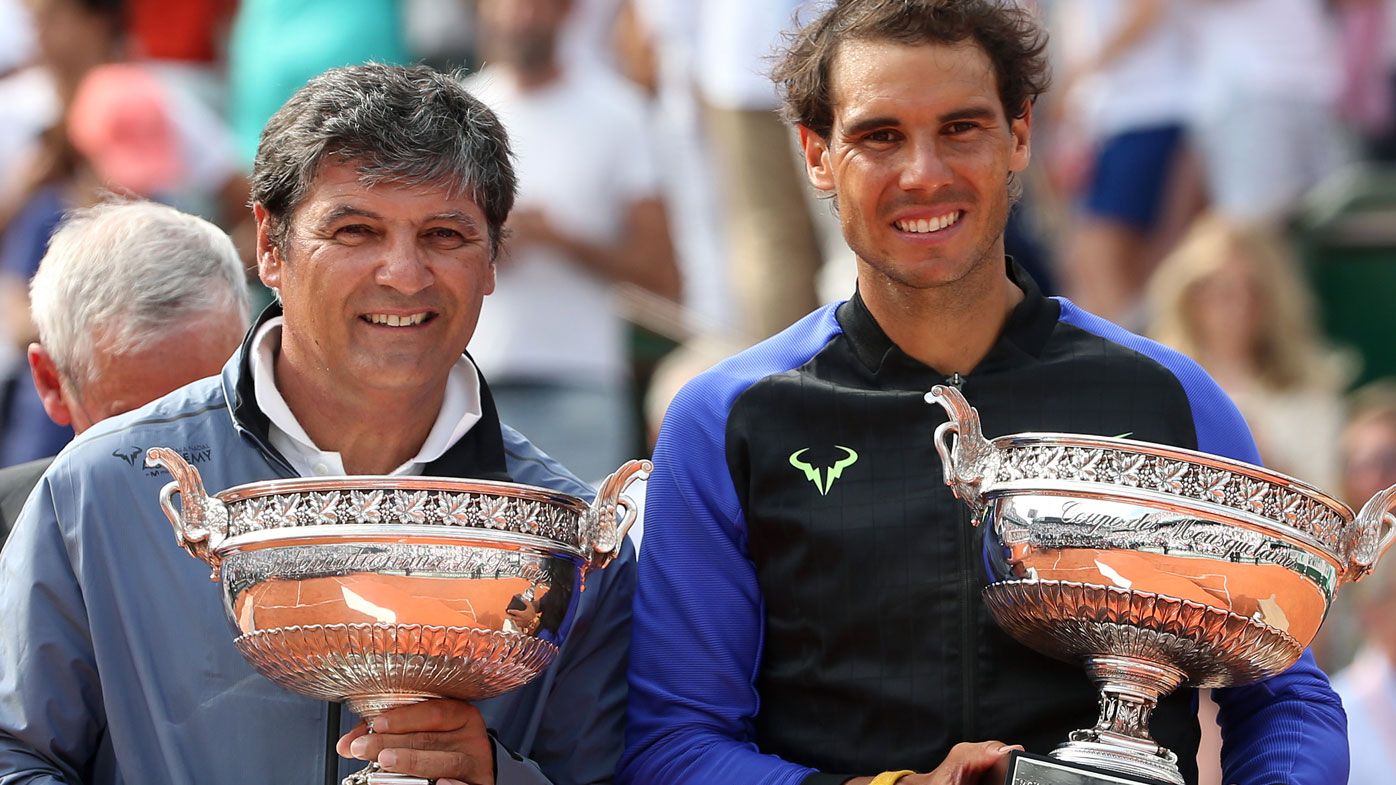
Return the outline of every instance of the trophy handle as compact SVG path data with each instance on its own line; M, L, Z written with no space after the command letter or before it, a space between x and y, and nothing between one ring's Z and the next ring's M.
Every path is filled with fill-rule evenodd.
M944 408L950 419L936 428L934 442L943 464L945 485L950 486L955 496L970 506L973 522L977 525L985 505L983 495L984 486L993 475L997 457L996 447L983 436L977 410L971 406L959 390L945 385L936 385L925 397L926 403L937 404Z
M1396 484L1376 494L1365 504L1349 526L1348 543L1349 579L1355 581L1366 577L1396 540L1396 516L1392 513L1396 504Z
M589 559L588 569L605 568L619 553L625 536L639 517L641 507L627 494L632 485L647 479L654 467L650 460L629 460L602 482L584 522L581 543Z
M207 563L212 567L211 580L218 582L221 560L215 551L228 536L229 518L225 505L218 499L206 493L199 471L172 449L157 446L147 451L145 465L150 468L161 466L175 479L163 487L160 493L160 505L173 527L178 545L191 555ZM174 503L174 494L180 494L181 502L178 508Z

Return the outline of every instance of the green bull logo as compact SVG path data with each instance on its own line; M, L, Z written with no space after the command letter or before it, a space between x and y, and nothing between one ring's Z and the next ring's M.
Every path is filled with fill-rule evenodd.
M803 448L791 454L789 458L790 464L797 469L801 470L808 479L812 482L822 495L827 495L834 482L840 478L844 470L856 463L859 457L853 449L840 445L836 445L837 449L841 450L845 453L844 457L838 460L830 467L823 469L811 465L800 457L811 448Z

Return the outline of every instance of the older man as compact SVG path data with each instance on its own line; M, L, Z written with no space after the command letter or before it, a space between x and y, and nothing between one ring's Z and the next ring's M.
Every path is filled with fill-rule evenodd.
M71 212L56 232L31 284L31 309L40 340L28 348L28 360L36 390L49 417L58 425L70 425L79 434L103 419L134 409L190 382L215 374L237 347L247 327L249 305L241 262L229 237L209 222L153 202L110 202ZM25 501L53 457L0 470L0 545Z
M155 499L166 476L111 455L164 444L196 464L211 491L255 480L311 475L387 473L507 478L583 495L588 489L497 419L487 386L463 351L472 335L483 299L494 286L494 263L515 190L507 140L496 117L448 76L426 69L371 65L333 70L309 82L271 120L264 131L252 175L260 276L280 295L221 373L93 429L51 466L0 559L0 627L13 632L0 641L0 780L104 783L330 782L350 770L326 745L344 732L336 706L291 695L256 675L233 648L216 590L202 566L174 547ZM339 740L339 752L379 762L387 771L451 783L581 783L607 780L620 749L633 555L629 550L581 596L573 629L551 672L527 688L478 706L440 699L384 713L370 737L359 726Z

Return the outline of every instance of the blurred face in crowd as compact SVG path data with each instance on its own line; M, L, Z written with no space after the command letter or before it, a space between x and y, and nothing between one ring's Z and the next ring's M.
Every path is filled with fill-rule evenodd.
M1264 291L1258 279L1259 271L1253 261L1245 254L1232 254L1224 264L1194 286L1189 302L1197 343L1208 352L1227 356L1250 357L1256 349L1267 312Z
M1030 116L1010 121L1001 104L991 61L975 43L908 45L890 42L854 40L841 44L829 70L834 123L828 140L802 127L800 133L810 179L817 188L835 194L844 237L860 261L860 283L925 289L953 284L977 272L1002 276L1003 234L1010 205L1009 176L1028 165Z
M1341 440L1343 490L1346 502L1357 509L1379 492L1396 484L1396 415L1360 417L1345 428Z
M246 315L231 309L226 312L203 315L171 330L163 339L138 349L116 354L102 348L99 340L91 379L75 384L63 377L46 349L39 344L29 346L29 360L33 379L47 413L59 425L71 425L78 434L102 420L137 408L193 381L219 373L223 365L239 346L246 328Z
M555 63L557 41L570 6L569 0L482 0L478 3L480 31L479 39L487 55L487 61L499 61L525 71L532 71L550 67Z
M333 392L329 399L359 392L427 396L444 389L447 376L474 332L484 296L493 291L495 280L484 213L468 195L451 195L443 185L388 183L367 186L360 182L357 163L325 163L310 189L289 218L289 229L280 249L269 238L267 212L257 204L259 273L263 282L278 292L286 314L277 373L293 373L302 387Z
M28 0L27 5L30 12L39 49L47 66L52 69L61 86L71 90L86 71L112 58L120 35L120 15L115 10L102 10L116 4L89 0Z

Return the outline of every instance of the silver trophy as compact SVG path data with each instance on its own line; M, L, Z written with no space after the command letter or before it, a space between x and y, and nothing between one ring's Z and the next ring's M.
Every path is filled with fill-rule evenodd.
M388 709L436 697L476 701L520 687L539 675L557 657L588 570L603 568L616 556L640 509L626 492L650 473L649 461L629 461L605 480L592 504L572 496L532 486L479 480L369 476L265 481L237 486L211 496L205 492L199 472L171 449L152 448L145 464L164 467L175 479L161 491L160 504L173 525L179 546L211 566L240 652L258 672L284 688L309 697L343 702L367 721ZM346 785L425 785L427 780L382 772L373 764L345 780Z
M1021 643L1052 657L1081 663L1100 690L1100 715L1095 727L1076 731L1046 759L1029 762L1032 774L1010 782L1125 783L1142 781L1183 784L1175 755L1150 738L1149 718L1159 699L1184 683L1201 688L1240 685L1278 674L1296 662L1317 631L1341 583L1362 579L1396 538L1396 485L1376 495L1358 513L1309 485L1258 466L1183 449L1125 439L1054 433L1022 433L986 440L976 412L957 389L937 385L925 398L944 407L951 418L934 432L946 482L972 510L974 523L986 525L984 557L989 575L983 598L996 623Z

